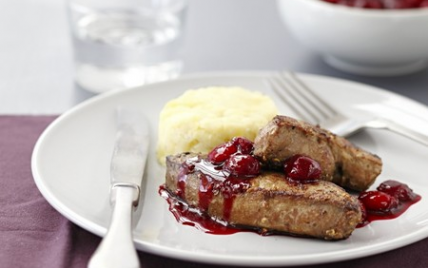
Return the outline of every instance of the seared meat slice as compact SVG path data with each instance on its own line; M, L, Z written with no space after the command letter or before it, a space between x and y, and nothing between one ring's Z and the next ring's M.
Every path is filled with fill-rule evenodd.
M346 188L360 191L365 190L374 183L377 176L381 173L382 167L382 162L379 157L356 147L344 138L336 135L319 127L288 117L278 115L267 125L261 129L255 140L254 146L255 148L254 155L260 159L264 164L274 169L282 168L284 161L291 156L297 154L306 155L319 162L322 169L322 179L333 182Z
M171 193L177 196L191 206L198 208L216 220L225 221L231 226L247 228L258 228L266 231L283 232L300 236L306 236L319 238L327 240L338 240L348 238L362 218L359 201L340 187L333 183L321 180L309 183L297 183L286 179L284 173L274 172L265 172L258 176L246 179L240 178L226 178L222 172L216 170L205 160L205 156L191 153L185 153L167 157L165 188Z

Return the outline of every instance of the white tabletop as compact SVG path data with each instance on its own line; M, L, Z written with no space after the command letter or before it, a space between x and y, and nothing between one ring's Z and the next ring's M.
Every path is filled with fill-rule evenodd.
M286 69L300 72L318 74L347 79L374 85L428 104L428 70L405 76L389 78L379 78L350 75L334 69L325 64L317 54L301 46L290 34L280 19L276 6L276 1L254 0L190 0L184 55L184 73L240 70L282 70ZM64 1L50 0L41 0L35 1L26 0L22 1L0 1L0 114L59 114L94 95L74 85L73 80L73 59Z

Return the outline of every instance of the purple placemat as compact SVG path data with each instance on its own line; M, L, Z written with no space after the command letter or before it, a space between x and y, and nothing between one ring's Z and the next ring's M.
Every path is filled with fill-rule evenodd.
M31 173L31 156L33 148L38 138L43 131L56 117L52 116L0 116L0 267L9 268L31 267L56 268L85 268L90 257L100 242L100 238L75 225L60 214L50 206L37 189ZM362 268L402 267L423 268L428 268L428 238L412 245L375 256L338 263L310 266L306 266L313 268ZM163 267L212 268L225 266L208 265L176 260L150 254L139 252L142 267Z

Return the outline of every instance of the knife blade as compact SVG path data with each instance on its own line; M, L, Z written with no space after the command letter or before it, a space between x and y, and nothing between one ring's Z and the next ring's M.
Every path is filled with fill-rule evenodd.
M147 120L142 113L136 111L123 108L117 108L117 133L110 167L111 179L110 199L113 207L111 222L106 235L90 260L88 267L93 268L127 267L132 268L140 267L138 257L133 243L132 234L132 210L139 205L143 177L146 164L149 147L149 129Z
M136 111L122 108L118 108L117 113L117 135L112 157L110 173L111 173L111 182L112 192L111 197L113 198L112 203L114 203L115 196L114 191L118 187L128 187L135 188L135 193L138 194L133 199L134 206L138 206L139 194L148 152L149 136L148 125L147 120L144 115Z

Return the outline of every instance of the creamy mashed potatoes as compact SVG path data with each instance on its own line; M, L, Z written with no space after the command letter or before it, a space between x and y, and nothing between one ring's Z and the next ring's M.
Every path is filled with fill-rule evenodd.
M258 92L251 91L238 87L209 87L193 90L189 90L179 97L168 102L160 113L158 141L157 148L157 156L160 163L165 164L165 156L185 152L207 153L214 147L229 140L233 137L240 136L253 140L257 134L259 129L268 123L278 112L276 106L270 98Z

